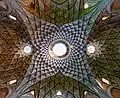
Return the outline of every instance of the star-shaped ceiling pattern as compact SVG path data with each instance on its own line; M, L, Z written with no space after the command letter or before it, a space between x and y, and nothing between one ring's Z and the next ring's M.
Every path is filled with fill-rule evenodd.
M14 96L18 97L26 91L33 85L41 80L42 80L48 77L55 75L56 73L60 73L66 76L68 76L77 80L88 86L92 89L96 88L97 89L102 93L104 92L96 85L97 86L92 86L96 84L95 80L92 77L91 73L87 60L85 52L85 45L87 44L87 40L88 36L97 14L101 8L102 3L106 3L106 1L104 2L100 2L91 8L90 7L89 12L84 13L84 16L82 16L76 20L70 23L57 25L59 24L58 23L54 24L41 20L33 15L27 12L25 12L23 8L19 8L18 13L20 14L24 21L28 29L25 31L28 31L30 35L33 47L34 45L36 49L36 53L33 55L31 63L25 76L24 79L21 84L13 94L14 94ZM69 56L64 60L58 60L54 59L49 56L49 45L57 39L62 40L62 39L68 42L72 48L71 47L71 52ZM18 2L13 2L14 4L16 3L16 10L20 6ZM108 96L103 94L104 95L98 94L102 97L103 96ZM97 8L97 6L100 7L100 9ZM24 14L22 13L20 12L24 12Z
M87 92L87 93L86 97L88 95L92 96L96 98L99 98L97 94L90 90L89 89L88 87L82 84L78 81L76 81L76 80L69 77L63 76L65 75L57 74L53 76L42 80L42 81L35 84L30 90L30 91L28 91L29 93L31 90L35 90L35 92L38 91L36 94L40 97L38 98L50 98L50 96L53 96L53 98L74 98L78 97L79 98L79 96L83 97L85 92ZM57 96L59 95L61 95L56 93L61 92L62 94L62 96Z
M49 95L49 92L56 91L48 88L48 93L44 88L36 87L38 84L41 85L43 80L47 85L47 80L52 84L50 81L53 79L55 85L54 90L57 86L57 82L54 80L58 79L57 75L59 74L61 79L66 83L73 81L78 81L78 84L84 84L83 88L87 86L87 90L94 92L93 96L96 95L100 97L109 98L109 96L100 88L95 79L98 78L105 78L109 80L111 84L115 86L119 85L119 40L119 22L111 23L112 19L114 20L114 17L110 17L108 21L103 21L100 15L95 23L95 20L99 11L105 7L111 0L99 1L98 3L94 1L95 5L85 10L84 11L83 4L84 6L83 0L72 0L74 1L67 0L63 0L58 2L55 0L48 0L47 2L39 0L32 1L26 0L24 1L20 0L14 0L11 2L6 2L8 9L0 7L1 13L0 19L1 25L1 31L4 33L0 33L1 39L1 60L0 71L5 73L0 78L2 82L1 84L7 84L11 80L15 79L18 81L16 86L12 88L12 92L9 98L18 98L25 93L37 88L39 88L38 94L39 93L47 98L51 96L54 98L54 93ZM71 51L65 58L59 59L54 58L50 55L49 51L51 43L53 43L60 40L68 44L67 48ZM97 47L94 54L87 54L87 45L92 44ZM26 55L23 50L25 45L31 45L33 50L29 55ZM70 90L70 96L66 95L69 93L63 93L67 96L64 98L67 98L71 97L76 98L78 95L76 94L71 94ZM15 20L9 18L10 14L17 18ZM72 80L67 81L64 79L68 77ZM46 92L46 95L39 92ZM3 61L8 61L8 62L4 64ZM79 93L78 92L79 96L84 96ZM61 84L59 82L59 87ZM80 3L78 6L78 2ZM72 93L75 91L74 89Z
M1 73L0 78L0 83L5 85L10 83L8 82L12 80L16 80L18 81L17 86L23 78L29 66L29 64L31 60L31 56L29 55L30 56L25 56L23 52L22 51L25 42L29 43L30 42L24 39L24 38L28 39L27 36L29 35L23 34L23 33L26 28L22 25L21 24L22 21L14 21L8 17L3 15L2 13L0 16L1 21L0 22L0 75Z
M116 12L116 15L111 15L111 16L105 12L103 14L103 11L96 21L94 26L89 37L89 42L87 43L95 43L95 45L97 45L97 47L102 47L99 49L99 53L94 53L96 54L89 56L88 54L88 59L90 64L89 64L92 68L93 72L95 73L97 77L102 78L104 77L110 81L111 85L113 85L117 87L120 86L119 84L120 82L120 76L119 78L120 72L120 61L119 63L120 55L120 51L119 47L120 41L120 25L119 21L116 20L119 15ZM109 18L103 21L102 19L102 15L103 15L106 14ZM96 44L96 42L99 42L99 45L98 45ZM97 72L97 69L99 69L99 72Z

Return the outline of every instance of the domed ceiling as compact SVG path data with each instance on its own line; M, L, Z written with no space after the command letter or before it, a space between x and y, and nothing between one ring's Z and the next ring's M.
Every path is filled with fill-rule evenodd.
M91 0L87 1L79 0L1 0L0 3L0 75L0 87L4 86L10 87L11 92L7 98L23 98L24 94L34 91L34 98L85 98L86 91L91 98L112 98L98 85L97 79L101 80L103 78L108 80L110 85L117 87L120 87L120 32L120 23L118 20L119 13L107 13L107 5L110 4L111 0ZM15 80L15 83L11 83L12 80ZM59 45L63 46L65 48L61 48ZM61 50L63 49L64 53Z

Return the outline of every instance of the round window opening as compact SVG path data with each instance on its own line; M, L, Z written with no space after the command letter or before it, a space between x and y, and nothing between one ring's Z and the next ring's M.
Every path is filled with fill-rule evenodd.
M53 47L53 53L57 56L64 56L67 52L67 46L66 48L65 44L61 43L56 43Z
M87 47L87 51L90 55L91 54L95 53L96 49L94 45L90 45Z
M52 42L49 47L49 53L52 58L61 60L67 58L69 56L71 49L69 43L67 41L60 39L62 40L57 40Z
M24 46L24 50L23 48L24 52L24 53L29 54L32 52L32 47L29 45Z

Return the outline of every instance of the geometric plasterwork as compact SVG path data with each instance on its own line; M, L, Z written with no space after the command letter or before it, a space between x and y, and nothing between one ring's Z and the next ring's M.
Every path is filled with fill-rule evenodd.
M116 60L119 59L119 53L117 54L115 53L120 51L118 48L119 43L119 26L115 24L106 24L102 21L95 21L97 19L98 15L103 8L105 8L107 4L109 4L110 0L106 0L97 2L87 10L84 10L82 2L84 0L64 0L58 1L54 0L48 1L44 0L44 4L41 0L35 0L35 2L30 1L16 0L10 1L6 1L6 6L9 5L7 12L5 5L0 7L1 12L0 19L1 24L0 25L0 31L3 33L0 33L0 73L3 74L0 78L0 84L8 85L8 81L16 79L17 83L11 87L12 91L8 98L19 98L25 93L29 92L33 90L37 91L36 96L39 98L56 98L55 93L60 90L66 98L75 98L84 96L79 92L81 87L83 92L85 90L92 91L88 93L92 96L98 96L102 98L110 98L110 96L100 88L96 81L96 78L106 78L112 83L116 86L115 84L119 84L114 80L117 79L120 81L118 77L119 73L119 66L120 62ZM66 43L69 51L67 56L59 58L53 57L50 54L49 50L51 45L60 40ZM96 47L96 50L94 54L89 54L86 50L88 45L92 45ZM29 54L25 54L23 50L28 44L33 49ZM9 19L9 11L15 18L16 16L17 20ZM104 28L96 23L102 24L109 27ZM78 9L78 2L81 2L81 8ZM113 51L111 46L118 47L113 49L115 50ZM62 86L63 81L65 83L65 87ZM106 64L107 68L105 70L104 68ZM102 62L99 65L98 61ZM108 72L106 77L105 72ZM102 61L103 58L107 60ZM112 63L115 67L111 66ZM117 40L111 40L115 38ZM110 70L111 67L114 70ZM114 72L117 70L118 68L118 72ZM104 67L99 67L102 65ZM113 79L110 81L111 77ZM94 92L93 95L91 92ZM110 28L114 26L114 28ZM75 86L78 85L78 87Z

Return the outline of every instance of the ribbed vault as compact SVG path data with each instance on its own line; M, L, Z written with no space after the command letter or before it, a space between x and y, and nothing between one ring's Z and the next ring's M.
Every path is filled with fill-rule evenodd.
M11 0L2 0L0 3L0 75L0 86L10 86L12 90L10 96L7 98L19 98L24 95L24 94L34 90L35 92L35 98L61 98L64 96L66 98L83 98L86 90L92 98L108 98L110 97L107 93L103 91L101 87L98 85L96 80L104 78L109 80L111 86L119 86L120 80L120 46L119 47L120 41L119 29L120 23L115 19L120 15L117 13L107 13L106 7L110 2L110 0L89 0L91 1L83 0ZM67 47L70 53L64 58L53 58L49 53L51 42L54 46L54 42L60 41L61 40L69 45ZM31 54L25 54L24 49L25 45L31 46L32 50ZM95 53L87 53L87 47L91 45L95 46ZM61 96L57 97L56 92L61 91L63 95ZM9 81L14 80L18 81L14 84L10 85ZM85 9L84 6L88 2L89 7ZM103 19L104 15L108 17L104 21ZM11 16L15 17L12 20Z

